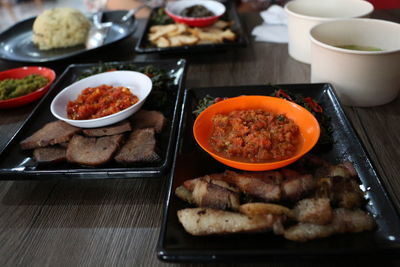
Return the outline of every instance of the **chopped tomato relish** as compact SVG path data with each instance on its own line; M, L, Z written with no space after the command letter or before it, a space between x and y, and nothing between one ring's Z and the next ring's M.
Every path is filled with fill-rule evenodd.
M298 148L300 141L299 127L291 120L282 114L275 114L259 109L254 110L239 110L233 111L227 114L216 114L213 118L213 127L210 142L211 147L219 154L230 159L246 162L252 162L257 163L281 160L289 158L294 155Z
M121 86L115 87L103 84L97 87L91 87L84 89L75 101L69 101L67 107L68 119L81 120L94 119L114 114L127 108L138 102L138 97L131 92L128 88Z

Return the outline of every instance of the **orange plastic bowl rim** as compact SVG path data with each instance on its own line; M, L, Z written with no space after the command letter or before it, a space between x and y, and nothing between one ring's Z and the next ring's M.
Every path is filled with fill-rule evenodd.
M294 103L280 98L274 97L253 95L230 98L214 104L210 106L201 113L194 122L193 131L195 139L202 149L203 149L218 161L228 166L242 170L253 171L263 171L281 168L294 162L300 158L312 149L318 141L320 134L320 129L319 124L315 117L306 109ZM214 153L210 145L209 140L213 129L212 120L213 116L221 113L225 114L235 110L247 110L250 109L261 109L276 114L283 114L288 118L292 120L298 125L300 132L300 138L302 138L301 146L295 155L285 160L262 163L251 163L232 160L221 156Z

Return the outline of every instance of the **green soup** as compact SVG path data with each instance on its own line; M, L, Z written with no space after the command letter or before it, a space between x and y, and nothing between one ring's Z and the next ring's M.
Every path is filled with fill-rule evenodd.
M340 45L335 47L346 49L352 50L367 51L382 51L384 50L379 48L367 46L351 45Z

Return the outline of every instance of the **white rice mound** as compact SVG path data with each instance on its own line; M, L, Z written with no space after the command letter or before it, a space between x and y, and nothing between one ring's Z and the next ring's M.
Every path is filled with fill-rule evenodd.
M32 39L33 43L37 45L40 50L48 50L56 48L60 48L74 46L85 43L87 35L91 25L90 21L85 16L85 15L78 10L71 8L64 7L60 8L54 8L45 11L36 18L33 24L33 35Z

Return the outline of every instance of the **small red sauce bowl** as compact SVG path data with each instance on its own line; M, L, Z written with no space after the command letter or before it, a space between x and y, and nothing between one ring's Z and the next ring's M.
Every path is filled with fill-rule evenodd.
M280 98L265 96L241 96L230 98L217 103L210 106L201 113L194 122L193 133L196 141L204 150L217 160L228 166L242 170L253 171L262 171L280 168L290 164L297 160L312 149L318 141L320 134L320 129L319 124L315 117L308 111L304 108L292 102ZM296 154L289 158L284 160L261 163L252 163L237 161L215 154L209 142L213 127L212 118L217 114L223 113L225 114L235 110L246 110L250 109L261 109L276 114L283 114L288 118L294 121L298 126L300 130L300 138L302 138L299 149Z
M166 7L165 11L174 21L178 23L183 23L195 27L204 27L209 26L216 22L225 12L226 8L222 3L216 1L210 0L181 0L173 2L169 2ZM195 5L202 5L215 14L214 16L196 18L188 17L184 17L180 15L182 11L186 8Z
M29 94L18 97L5 100L0 100L0 108L2 109L19 107L27 104L37 100L43 96L49 89L51 85L54 81L56 77L55 72L51 69L43 67L37 66L28 66L7 70L0 73L0 80L11 79L21 79L29 75L33 74L37 74L45 77L49 80L46 85Z

